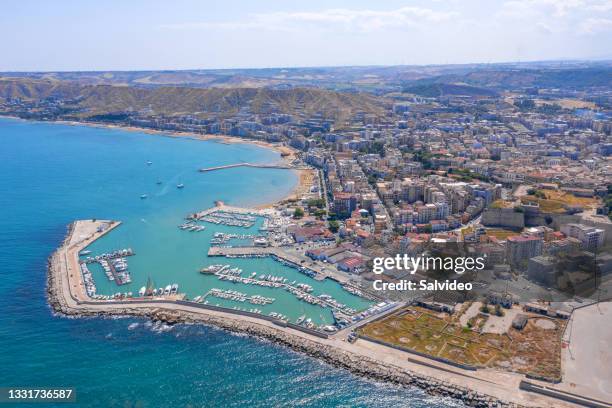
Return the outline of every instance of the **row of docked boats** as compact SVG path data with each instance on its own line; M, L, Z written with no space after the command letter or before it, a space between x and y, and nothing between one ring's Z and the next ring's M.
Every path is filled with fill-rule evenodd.
M243 240L254 239L257 237L249 234L232 234L220 232L216 232L210 242L211 245L219 246L225 244L233 239Z
M206 230L205 226L194 224L196 223L191 222L187 222L178 226L179 229L194 232L198 232Z
M96 294L96 288L94 280L91 272L90 272L86 263L82 262L80 265L81 272L83 277L83 281L86 291L87 295L90 297L94 297Z
M247 294L233 290L226 290L214 288L205 294L205 295L194 298L194 301L199 302L205 299L209 296L212 296L224 299L240 302L248 302L255 305L264 305L273 303L275 300L275 298L266 297L259 295L254 295L250 296Z
M199 220L219 225L234 226L248 228L252 227L256 221L256 217L248 215L243 214L224 212L220 211L216 211L203 216L198 218Z
M290 267L307 276L312 278L312 277L316 276L316 272L312 270L285 259L277 256L278 255L271 254L270 256L276 261L286 266Z
M140 288L139 293L139 297L157 296L161 296L177 294L179 286L176 282L175 284L168 285L164 288L160 287L161 288L153 288L144 286Z
M106 253L94 256L88 256L82 261L89 263L95 262L99 262L101 259L108 260L115 258L121 257L125 257L135 255L135 252L130 247L125 249L121 249ZM79 255L84 256L92 254L90 250L84 250L79 253Z

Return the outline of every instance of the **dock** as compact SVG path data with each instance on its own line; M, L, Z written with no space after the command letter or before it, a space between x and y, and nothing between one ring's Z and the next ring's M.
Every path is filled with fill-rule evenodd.
M217 166L199 169L200 172L208 172L226 169L241 167L261 168L266 169L288 169L286 170L295 169L300 169L291 165L283 164L254 164L246 162L244 163L239 163L227 165Z
M310 270L314 273L313 279L320 281L329 278L345 283L345 279L340 279L336 276L333 276L331 271L311 262L306 265L306 261L290 254L277 247L221 247L214 246L209 248L208 252L208 256L237 257L257 257L274 256L286 262L294 265L298 268L304 268Z

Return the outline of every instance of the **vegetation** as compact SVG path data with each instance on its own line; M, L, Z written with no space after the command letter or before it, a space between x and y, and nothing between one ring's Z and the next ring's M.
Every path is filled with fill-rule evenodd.
M299 219L303 217L304 215L304 211L302 208L298 207L296 208L295 208L293 216L295 219Z
M339 228L339 222L336 220L332 220L330 221L329 222L329 230L333 233L334 233L338 232Z
M320 209L324 208L325 204L325 202L323 199L319 198L317 199L312 199L308 200L307 205L309 208L313 208L315 207Z
M458 176L461 181L465 181L467 182L476 179L487 182L491 180L489 177L476 173L472 172L467 169L460 169L449 167L447 174L449 175Z
M496 304L495 307L495 315L498 316L504 316L505 313L499 304Z
M408 307L382 319L367 324L357 329L360 334L394 346L445 359L461 364L498 368L503 367L511 371L533 374L553 379L559 377L561 372L560 356L561 350L561 338L566 322L554 318L555 329L542 329L530 321L524 329L518 330L511 327L506 334L484 333L482 329L488 320L500 318L497 316L480 314L469 319L467 326L458 325L458 318L434 312L418 307Z

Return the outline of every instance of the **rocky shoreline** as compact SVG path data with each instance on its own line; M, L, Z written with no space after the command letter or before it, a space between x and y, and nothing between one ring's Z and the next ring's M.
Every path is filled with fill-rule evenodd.
M157 306L148 307L144 306L133 307L127 306L117 309L102 311L93 310L82 304L77 308L68 305L57 276L59 272L57 268L60 249L69 243L75 225L71 224L68 228L68 233L61 247L50 256L48 261L47 286L48 301L53 311L61 316L86 317L106 317L127 316L142 317L170 324L201 324L214 326L231 332L245 334L267 340L323 361L336 367L344 369L358 376L402 386L417 386L432 395L451 397L463 401L466 405L476 407L520 407L516 404L502 401L494 397L423 375L394 366L384 365L376 360L355 355L349 352L295 335L282 330L242 320L185 311L170 310Z

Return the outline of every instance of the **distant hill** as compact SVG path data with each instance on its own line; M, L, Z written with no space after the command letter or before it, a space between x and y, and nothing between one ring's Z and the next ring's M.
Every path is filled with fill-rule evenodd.
M402 91L406 93L410 93L425 97L439 97L447 95L453 95L457 96L461 95L474 97L481 96L496 96L497 92L489 89L461 84L435 83L430 83L428 84L424 84L409 86L405 87Z
M313 88L272 89L266 88L209 88L169 87L143 88L127 86L97 85L83 85L69 81L39 80L19 78L0 78L0 98L19 98L33 100L56 98L72 100L72 106L83 110L81 116L86 117L115 112L149 110L154 113L168 115L192 114L203 117L213 115L218 116L229 115L241 112L259 114L264 114L276 112L297 115L321 114L322 118L340 122L358 112L382 114L382 100L370 94L358 93L345 93Z
M473 86L494 89L511 89L523 87L566 88L581 88L603 86L609 86L612 82L612 68L608 66L602 67L569 68L515 69L479 69L463 74L446 74L417 81L410 86L436 83L446 84L459 82Z

